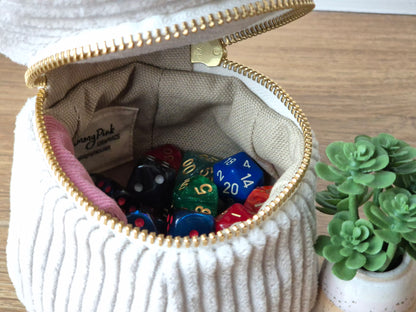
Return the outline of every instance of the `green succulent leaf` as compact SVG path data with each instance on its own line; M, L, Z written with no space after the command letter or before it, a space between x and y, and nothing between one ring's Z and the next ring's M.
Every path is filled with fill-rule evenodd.
M401 187L406 189L410 192L414 194L416 194L416 173L412 174L406 175L397 174L396 179L394 183L396 186Z
M324 247L323 251L323 255L329 262L336 263L342 261L345 257L340 254L340 250L338 247L331 245L327 245L329 246Z
M376 225L381 228L389 228L390 224L390 219L381 211L379 207L375 206L372 202L368 202L363 206L363 210L365 214L370 221L372 223Z
M316 202L321 206L317 206L316 208L323 213L332 215L336 213L338 209L337 205L340 200L341 199L335 198L333 194L328 191L321 191L316 194L316 199L315 197Z
M373 174L374 178L374 180L369 183L365 184L368 186L374 188L385 188L391 186L394 182L396 178L396 174L392 172L386 171L378 171Z
M348 257L345 263L346 266L350 269L355 270L353 269L358 269L362 267L366 264L366 258L364 255L357 252L353 252L350 257Z
M328 192L332 194L335 198L342 198L347 197L347 195L340 192L338 190L336 186L337 185L331 184L327 186L327 188Z
M384 149L380 147L376 147L376 153L374 154L378 155L373 159L377 160L370 166L366 166L365 168L365 172L369 172L382 170L382 169L386 168L389 163L389 157L387 153Z
M346 198L341 200L337 203L336 207L338 211L348 211L349 198L348 197Z
M319 211L325 214L330 215L334 215L337 211L337 209L321 206L316 206L315 208Z
M316 174L322 179L332 182L337 183L342 183L345 179L346 178L344 174L343 175L341 171L334 170L333 167L321 162L320 162L316 164L315 169Z
M340 254L345 257L347 258L347 257L351 256L354 251L353 250L353 249L345 247L345 248L340 249Z
M364 266L365 269L369 271L376 271L380 269L385 263L387 260L387 256L385 252L381 252L375 255L368 255L366 264Z
M353 221L347 220L349 221L345 221L342 223L341 230L339 233L344 236L344 235L353 236L353 231L355 230L355 226Z
M363 253L367 251L370 245L370 243L368 242L365 242L361 243L355 247L355 250L361 253Z
M412 243L416 243L416 230L414 230L414 231L406 233L402 233L402 237L407 240L407 241Z
M355 276L357 272L357 269L352 269L348 268L346 264L345 265L346 260L343 260L343 261L336 263L333 265L332 270L333 274L339 278L347 281L352 280Z
M332 245L336 246L340 248L342 248L344 241L342 237L336 234L335 234L330 238L331 240Z
M366 205L364 210L370 220L376 223L382 218L389 225L378 224L379 227L384 230L389 230L392 232L400 234L403 238L410 242L416 242L416 195L413 195L405 189L397 187L396 188L392 188L380 194L379 198L380 202L380 208L371 207L369 210ZM386 239L386 241L393 241L398 239L394 235L390 235L385 231L380 231L376 234Z
M331 237L327 236L322 235L318 237L315 243L314 247L317 254L323 257L323 250L326 246L331 245L330 238Z
M360 219L355 222L356 226L364 226L372 230L373 228L372 224L368 220L362 219Z
M327 227L329 235L332 236L340 235L338 234L341 232L343 224L343 220L339 218L334 218L328 223L328 227Z
M371 183L375 180L375 175L370 174L366 174L359 172L357 172L352 175L354 182L360 184L367 185Z
M370 136L364 135L359 135L355 137L354 142L358 143L356 142L360 141L365 141L372 142L372 138Z
M415 260L416 260L416 245L411 243L406 243L404 246L406 251L409 255L409 256Z
M392 169L395 173L403 175L411 174L416 173L416 161L411 161L413 162L408 162L392 167Z
M338 168L343 171L348 171L348 169L349 159L346 158L344 152L344 145L348 143L342 142L333 142L328 145L326 149L326 154L331 163L335 165Z
M365 191L365 186L354 182L351 178L348 178L342 183L338 186L339 191L340 191L346 194L355 195L362 195Z
M374 231L377 236L378 237L382 240L388 243L397 244L399 244L401 240L401 236L399 233L386 229L380 229Z
M382 250L384 242L383 239L377 236L374 236L368 241L369 245L366 251L367 254L369 255L373 255L377 254Z

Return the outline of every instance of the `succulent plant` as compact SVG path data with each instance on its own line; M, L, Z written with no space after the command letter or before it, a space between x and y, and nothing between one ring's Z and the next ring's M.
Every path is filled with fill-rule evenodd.
M334 215L328 226L329 236L319 236L315 245L316 252L333 264L333 273L340 278L346 280L352 279L360 268L372 271L384 271L394 267L406 251L412 258L416 258L416 149L388 134L381 134L373 138L368 136L362 135L356 137L354 143L338 142L331 143L326 149L326 153L332 165L318 163L315 169L318 176L323 179L334 183L316 195L317 209L324 213ZM360 218L359 212L361 206L369 220Z
M317 241L315 246L318 254L324 257L330 262L334 263L332 270L336 276L344 280L351 280L355 275L358 269L363 267L370 271L375 271L382 267L386 260L386 254L382 250L383 244L383 240L377 236L373 235L374 231L373 225L369 221L362 219L354 221L350 220L348 212L338 212L328 225L328 231L331 237L325 236L320 236Z
M416 195L411 195L411 193L405 189L399 188L392 188L382 193L379 196L380 206L375 205L371 202L366 203L364 206L364 211L369 220L379 228L375 232L376 235L382 238L386 242L394 244L399 244L403 238L411 243L416 243Z
M388 134L383 133L373 138L364 135L355 137L355 142L363 141L367 141L371 142L375 145L383 148L387 153L389 157L389 161L388 165L386 169L401 175L406 175L416 173L416 162L412 160L414 160L416 156L416 148L409 146L405 141L399 140L392 136Z
M335 167L327 165L323 163L318 163L315 168L316 172L319 177L328 181L335 182L339 191L346 194L359 195L364 193L366 186L374 188L383 188L389 186L394 182L396 175L392 172L382 170L389 164L389 157L386 151L382 147L374 145L372 142L365 140L359 140L355 143L337 142L332 143L327 147L326 152L328 158Z

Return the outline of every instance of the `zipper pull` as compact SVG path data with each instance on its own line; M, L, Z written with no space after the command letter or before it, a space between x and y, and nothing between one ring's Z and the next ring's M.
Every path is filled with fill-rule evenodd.
M212 67L220 65L222 61L226 58L227 52L225 46L221 40L212 40L214 41L205 42L191 45L191 63L202 63L207 66Z

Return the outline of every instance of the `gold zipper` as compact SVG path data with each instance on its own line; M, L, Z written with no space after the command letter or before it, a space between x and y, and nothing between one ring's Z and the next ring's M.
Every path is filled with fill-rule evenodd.
M263 14L271 11L292 8L299 8L283 15L246 30L227 36L221 41L212 42L207 48L196 49L197 57L193 56L193 61L207 63L211 66L220 66L238 73L255 81L273 93L286 107L296 119L303 133L304 145L304 152L302 162L296 173L276 198L250 219L239 223L219 232L190 237L176 237L160 235L135 228L104 212L92 204L86 196L80 192L62 169L54 154L44 122L44 103L47 97L45 72L76 61L116 52L129 48L161 42L161 36L153 37L149 31L147 38L134 42L131 35L131 41L126 45L122 39L121 44L117 45L112 41L113 45L110 49L102 50L89 47L86 53L83 48L70 50L57 54L37 63L28 69L25 76L28 86L40 86L36 101L36 125L39 136L48 164L60 183L81 208L100 222L119 232L136 239L153 244L170 247L193 247L204 246L236 237L259 225L286 202L298 187L308 168L311 159L312 149L312 133L308 120L300 108L288 94L272 80L250 68L226 59L224 55L226 51L223 45L228 45L251 37L287 23L304 15L313 9L314 5L311 0L263 0L265 1L217 13L217 19L211 13L207 19L201 18L199 24L194 20L190 23L183 22L182 35L212 27L250 16ZM175 26L175 33L166 27L164 40L180 37L179 29ZM215 63L200 57L208 52L216 58Z
M82 47L75 48L57 53L42 60L29 67L25 74L25 79L27 87L41 87L46 85L46 73L62 66L80 61L89 59L130 49L156 44L185 36L211 28L220 26L247 18L277 11L292 9L281 15L236 33L225 36L222 40L226 46L239 41L244 40L284 25L305 15L311 11L315 6L313 0L264 0L252 3L214 14L210 14L206 17L200 17L198 22L195 18L189 22L184 22L180 25L177 24L172 27L166 27L163 29L156 29L154 32L140 33L136 35L134 40L132 35L108 42L98 43Z

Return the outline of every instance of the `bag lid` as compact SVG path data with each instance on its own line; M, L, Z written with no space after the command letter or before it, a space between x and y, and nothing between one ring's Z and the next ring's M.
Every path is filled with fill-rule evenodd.
M222 1L202 0L168 0L134 1L128 0L103 2L98 0L81 0L76 2L69 0L51 0L39 1L33 0L22 3L10 1L2 4L3 17L0 21L0 51L16 62L30 67L26 75L27 85L32 86L42 83L40 77L48 71L69 63L81 61L99 61L130 56L222 38L226 44L253 36L281 26L306 14L314 8L313 0L265 0L256 2L248 0L226 0Z

